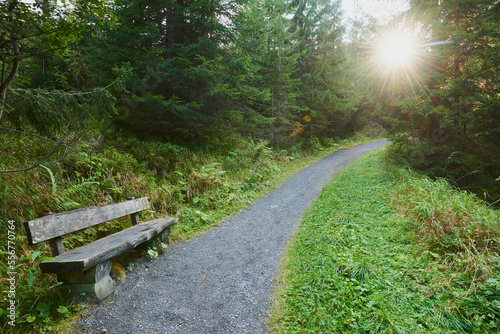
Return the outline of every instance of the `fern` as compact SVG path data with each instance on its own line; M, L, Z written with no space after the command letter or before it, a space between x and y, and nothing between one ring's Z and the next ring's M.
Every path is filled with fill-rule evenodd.
M40 165L40 167L44 168L49 174L51 180L52 188L52 195L56 196L57 190L57 183L54 175L51 169L43 165Z
M52 188L52 194L56 202L56 209L59 211L68 211L76 208L82 205L82 204L73 199L75 198L81 198L88 197L92 186L99 184L99 182L95 181L84 181L80 183L74 184L65 189L58 192L58 184L54 175L51 169L43 165L39 165L43 168L48 172L51 180Z
M95 181L86 181L81 183L71 185L70 187L63 190L61 194L55 198L57 203L56 206L58 210L64 211L68 211L76 208L82 205L78 202L72 199L76 197L80 198L83 197L88 197L90 191L92 186L99 183Z

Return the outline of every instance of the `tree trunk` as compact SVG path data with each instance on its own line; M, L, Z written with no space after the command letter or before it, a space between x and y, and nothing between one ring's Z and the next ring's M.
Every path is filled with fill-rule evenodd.
M18 71L20 62L19 55L19 48L16 40L13 41L14 46L13 48L14 54L14 58L12 66L10 73L7 77L0 85L0 121L2 117L4 110L6 96L6 92L10 85L14 79Z
M10 40L11 38L13 57L13 62L11 70L7 78L0 83L0 120L2 118L5 106L6 92L9 87L14 79L18 71L20 62L19 53L19 45L18 43L21 38L15 33L11 33ZM13 0L9 7L9 13L12 15L16 8L19 4L19 0ZM3 59L3 65L5 65L6 58ZM12 17L9 18L12 20Z

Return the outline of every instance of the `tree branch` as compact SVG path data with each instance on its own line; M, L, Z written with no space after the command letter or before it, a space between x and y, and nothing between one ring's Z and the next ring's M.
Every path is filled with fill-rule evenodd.
M58 143L57 141L43 136L18 130L10 128L0 127L0 130L8 131L13 132L19 133L26 136L31 136L39 138L44 140L49 141L53 143ZM65 147L70 149L74 149L67 145L64 145ZM78 141L77 140L73 140L69 143L71 144L74 142Z
M87 95L95 94L104 91L114 85L118 80L119 79L115 79L115 80L106 86L104 87L96 88L90 91L84 92L66 92L64 93L68 96ZM12 91L21 92L25 91L29 91L32 89L11 89ZM53 90L51 91L47 91L48 94L55 94L59 91L57 90Z
M41 163L47 159L52 155L64 144L64 140L70 135L68 134L67 136L63 138L63 139L59 144L54 147L54 149L47 154L45 156L32 166L20 169L12 170L0 170L0 173L8 173L21 172L33 169L39 166L40 166Z
M489 204L488 207L488 208L494 205L499 202L500 202L500 199L496 200L496 201Z
M73 131L76 125L80 122L83 117L85 113L82 113L65 136L64 137L52 150L33 165L29 167L19 169L11 170L0 170L0 174L5 173L10 173L21 172L33 169L40 166L42 162L46 160L56 152L61 146L65 145L66 140Z
M0 131L1 130L7 131L14 132L29 136L33 136L39 138L49 141L54 142L52 143L57 143L57 141L52 140L52 139L35 134L29 133L14 129L10 128L0 127Z

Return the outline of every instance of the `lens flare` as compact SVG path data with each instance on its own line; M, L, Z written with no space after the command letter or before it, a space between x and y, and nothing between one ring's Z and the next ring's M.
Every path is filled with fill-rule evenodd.
M416 44L413 38L408 34L402 32L394 31L393 32L389 32L384 35L377 48L377 54L380 62L390 68L408 67L414 62L416 51Z
M356 51L354 59L361 65L356 77L352 82L353 87L369 87L373 93L373 98L381 101L380 110L389 106L390 101L402 102L406 97L415 96L429 96L430 93L427 88L428 73L433 70L442 54L440 49L456 42L452 40L431 40L432 35L420 23L409 18L403 17L384 26L379 27L372 41L353 43ZM392 109L398 112L401 105ZM418 99L416 103L421 103Z

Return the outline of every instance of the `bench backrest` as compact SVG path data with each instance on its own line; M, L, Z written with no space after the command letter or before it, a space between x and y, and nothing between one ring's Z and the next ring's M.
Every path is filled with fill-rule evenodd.
M149 209L150 205L147 197L136 199L131 199L125 202L107 205L99 207L89 207L61 213L51 214L26 222L25 227L29 242L32 245L45 241L59 238L64 235L128 215L132 215L133 225L138 224L138 212Z

